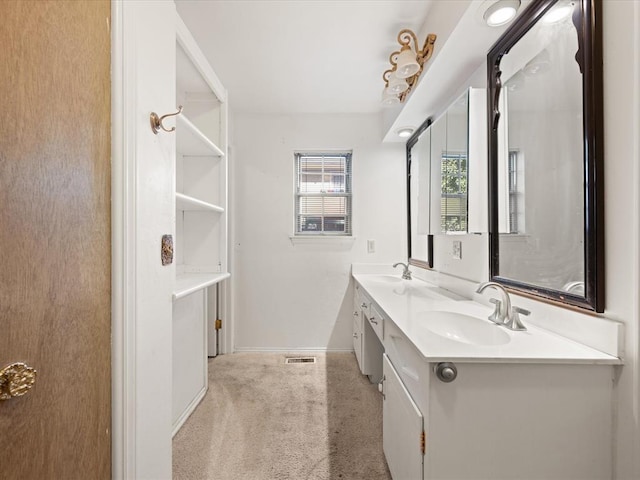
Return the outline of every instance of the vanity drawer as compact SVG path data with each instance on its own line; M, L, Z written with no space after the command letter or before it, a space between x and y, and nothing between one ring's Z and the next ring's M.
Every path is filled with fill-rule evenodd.
M385 321L384 317L373 304L370 307L370 313L367 319L371 325L375 333L382 343L384 339L384 327Z
M366 317L369 317L370 313L371 301L361 288L360 285L356 284L355 293L356 307L359 307Z

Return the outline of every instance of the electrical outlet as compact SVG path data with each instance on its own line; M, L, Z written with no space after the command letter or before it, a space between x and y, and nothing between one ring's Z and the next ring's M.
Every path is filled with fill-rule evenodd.
M367 252L370 253L375 253L375 240L371 239L369 240L367 240Z
M452 256L454 259L458 259L458 260L462 258L462 242L460 241L453 241L452 244Z

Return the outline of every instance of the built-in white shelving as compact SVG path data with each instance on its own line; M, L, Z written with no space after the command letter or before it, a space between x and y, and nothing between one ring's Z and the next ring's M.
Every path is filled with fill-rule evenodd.
M173 293L173 301L177 300L197 291L222 281L230 277L230 273L185 273L177 275L176 280L175 289Z
M176 210L181 211L206 211L222 213L226 210L223 207L203 201L193 197L179 193L176 193Z
M222 157L226 154L210 139L193 123L184 115L177 116L177 130L179 134L177 137L177 152L183 155L198 156L218 156Z
M230 277L227 266L228 228L227 93L191 34L178 15L176 21L176 104L184 108L176 120L175 205L175 236L174 245L176 273L173 295L173 357L172 420L174 435L202 399L208 388L208 356L216 355L220 329L226 327L225 304L224 300L227 290L226 279Z

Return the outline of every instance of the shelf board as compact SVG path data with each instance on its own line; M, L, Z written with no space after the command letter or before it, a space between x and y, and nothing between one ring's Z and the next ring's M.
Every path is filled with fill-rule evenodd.
M206 211L222 213L226 210L223 207L200 200L196 198L192 197L176 192L176 209L183 211Z
M230 273L224 272L226 273L184 273L176 276L175 289L173 293L173 299L174 301L214 284L218 283L230 277Z
M194 156L215 156L224 157L224 152L199 129L183 114L177 116L177 126L176 130L177 134L176 140L177 144L176 148L180 154Z

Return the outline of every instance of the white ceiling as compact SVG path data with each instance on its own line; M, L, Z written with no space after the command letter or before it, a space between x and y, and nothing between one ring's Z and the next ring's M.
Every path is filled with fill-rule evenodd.
M438 0L176 0L178 11L227 89L232 108L240 111L274 113L371 113L381 111L380 97L383 89L382 73L389 67L388 56L399 47L396 37L401 28L410 28L419 33L432 4Z

